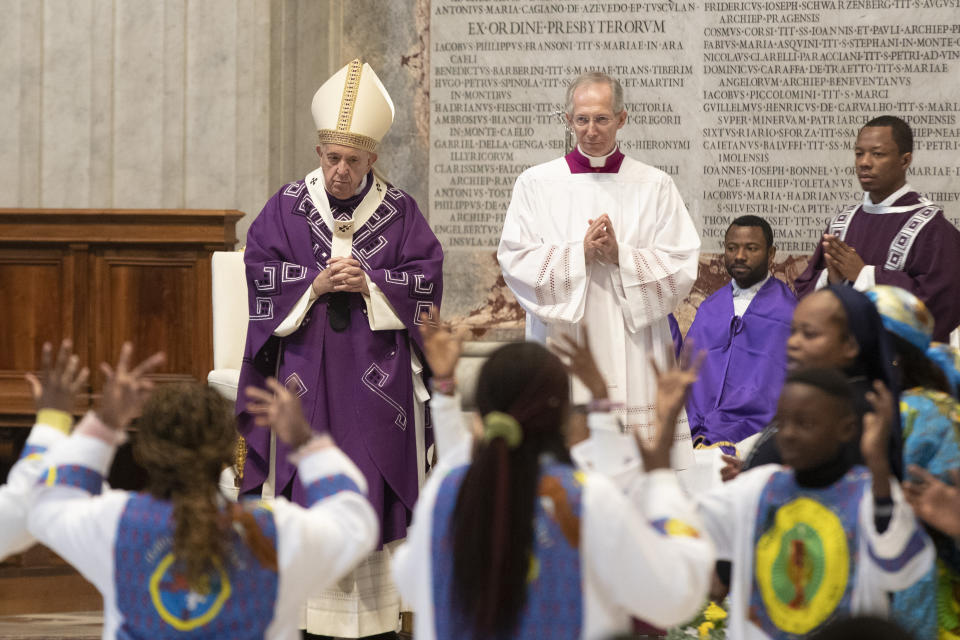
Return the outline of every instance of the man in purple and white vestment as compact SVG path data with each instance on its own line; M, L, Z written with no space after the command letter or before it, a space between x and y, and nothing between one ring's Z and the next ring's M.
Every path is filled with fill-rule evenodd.
M395 107L371 67L355 59L326 82L313 97L312 111L319 135L320 167L301 180L286 185L270 199L249 229L245 254L250 320L239 388L262 386L266 377L275 376L299 396L314 430L329 432L339 446L365 474L371 503L380 516L382 550L376 552L349 577L308 603L304 623L309 633L353 638L393 632L397 626L400 603L387 566L392 543L404 538L425 472L427 438L424 405L429 396L424 386L419 317L441 303L443 250L413 198L373 172L377 145L392 124ZM237 401L238 428L247 441L248 451L241 490L248 491L262 485L264 494L285 494L300 502L305 496L283 444L272 440L267 430L255 428L242 392Z
M726 231L724 241L724 265L732 280L701 303L685 339L695 351L703 350L706 354L687 401L687 413L695 448L722 448L731 454L741 441L762 430L772 420L786 373L786 348L796 297L787 285L770 274L776 252L771 226L763 218L748 215L735 218Z
M889 284L908 290L924 301L935 319L934 340L948 342L950 333L960 324L960 298L957 287L960 270L960 231L946 219L941 208L915 191L906 181L906 174L912 160L913 134L907 122L893 116L881 116L866 123L859 133L855 147L855 170L864 194L862 204L845 209L830 222L805 271L794 283L800 296L833 283L848 283L863 292L876 284Z
M526 311L526 338L542 342L565 334L579 340L588 338L598 364L608 380L610 400L617 405L614 410L626 427L648 438L652 432L656 383L650 363L652 357L662 369L674 361L673 344L667 317L688 294L697 275L700 239L676 186L666 173L622 154L615 138L627 119L621 84L605 74L590 72L573 81L567 91L566 118L576 134L577 147L566 156L528 169L516 180L498 250L498 258L506 282ZM692 446L685 416L678 421L673 465L683 469L692 463ZM587 394L580 384L574 382L574 402L585 402ZM633 447L631 438L624 438L625 446Z

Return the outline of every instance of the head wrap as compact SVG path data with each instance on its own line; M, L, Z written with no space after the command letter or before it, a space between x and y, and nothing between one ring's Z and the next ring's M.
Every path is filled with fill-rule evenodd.
M884 326L887 330L905 340L920 350L925 352L930 345L934 328L934 319L924 303L913 294L902 288L886 285L877 285L866 292L867 296L876 307L882 318Z
M931 360L943 371L949 382L952 388L952 393L956 398L960 393L960 350L957 349L947 344L938 342L932 342L926 353L927 357Z
M871 380L881 380L896 397L899 393L898 376L894 365L895 351L892 342L887 334L881 317L876 308L867 296L851 287L843 285L832 285L826 288L838 298L845 311L847 318L848 330L859 346L856 362L847 374L864 375Z
M890 429L890 438L888 444L888 451L891 468L895 476L899 479L903 477L903 446L899 406L900 389L899 376L894 364L896 352L891 339L886 330L877 309L866 295L847 285L831 285L825 288L837 297L844 309L847 317L848 330L858 345L858 354L855 363L845 372L851 376L864 376L871 382L881 380L893 396L893 423ZM859 452L859 443L851 443L852 447Z

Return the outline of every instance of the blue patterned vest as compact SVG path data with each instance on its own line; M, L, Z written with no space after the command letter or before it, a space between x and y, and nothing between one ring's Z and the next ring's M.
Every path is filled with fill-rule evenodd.
M853 586L856 582L858 569L858 548L860 536L858 512L862 497L871 488L871 476L863 466L856 466L834 484L823 488L805 488L798 485L792 471L778 471L770 477L759 500L754 538L754 574L751 588L749 618L772 638L789 639L804 637L836 617L850 614Z
M143 494L135 494L130 497L119 522L115 550L115 578L117 606L123 618L117 637L122 640L153 640L169 638L201 638L262 639L273 617L279 578L275 571L262 567L236 532L231 530L226 560L210 574L208 587L202 594L191 589L176 562L172 550L174 528L171 503ZM245 505L252 512L265 536L276 548L276 528L272 513L259 503L251 502Z
M532 565L529 569L526 604L521 612L518 624L509 636L513 638L548 638L552 640L575 639L581 636L583 614L581 565L579 548L571 544L555 517L544 507L548 500L541 499L536 502L535 513ZM434 508L431 553L436 636L440 640L469 637L468 624L453 607L453 536L452 519L460 486L469 467L465 466L452 471L441 485ZM541 479L548 476L559 482L566 495L566 500L574 516L579 520L581 515L582 485L580 473L565 465L550 463L542 466Z

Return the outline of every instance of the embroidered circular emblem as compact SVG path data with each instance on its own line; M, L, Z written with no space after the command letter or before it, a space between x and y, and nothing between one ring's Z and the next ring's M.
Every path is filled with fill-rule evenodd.
M849 570L849 550L843 525L835 514L819 503L808 498L799 498L777 509L773 526L759 538L756 548L755 577L770 619L777 627L791 634L806 634L824 622L833 612L842 598L847 586Z
M185 575L173 570L174 556L169 552L160 562L151 576L149 586L152 601L156 610L163 620L179 631L190 631L206 624L216 617L231 594L231 585L227 575L219 561L215 561L215 570L209 577L210 583L204 593L194 591L187 582Z

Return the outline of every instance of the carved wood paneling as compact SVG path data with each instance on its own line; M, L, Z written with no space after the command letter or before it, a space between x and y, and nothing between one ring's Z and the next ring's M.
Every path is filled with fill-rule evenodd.
M23 375L38 368L40 348L44 341L58 342L63 336L73 338L80 359L92 369L91 386L98 391L102 382L98 367L101 361L113 362L124 340L133 340L139 357L160 350L167 352L168 363L156 376L157 382L204 380L212 364L212 326L210 303L210 253L220 249L232 249L236 243L235 225L243 213L229 210L140 210L0 209L0 298L8 310L0 340L0 426L25 426L32 421L33 407ZM78 399L78 412L91 404L90 394Z

